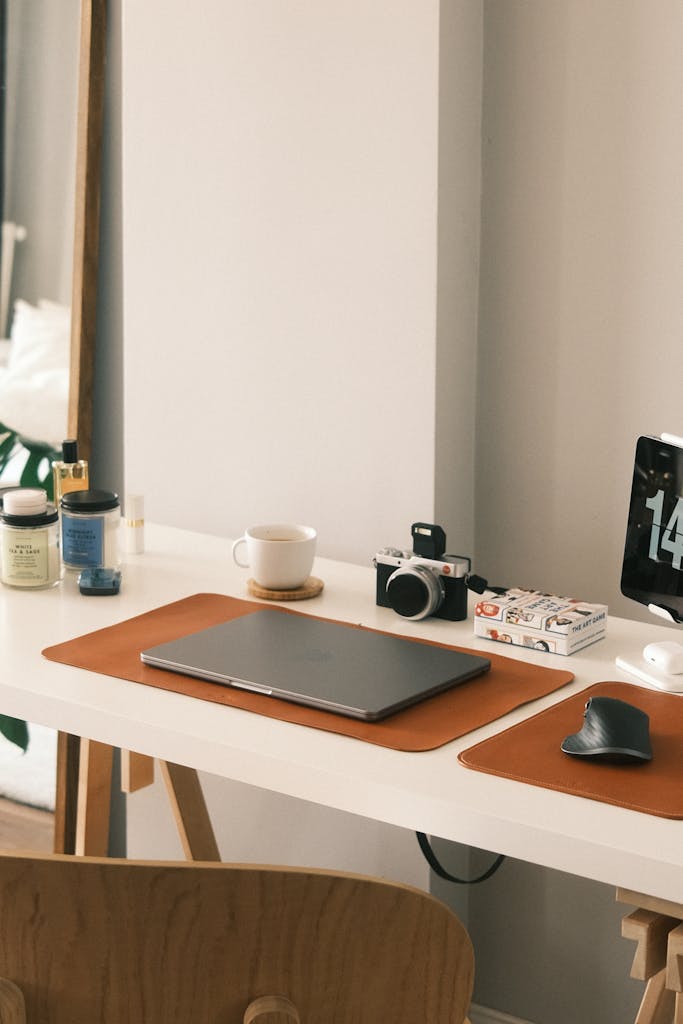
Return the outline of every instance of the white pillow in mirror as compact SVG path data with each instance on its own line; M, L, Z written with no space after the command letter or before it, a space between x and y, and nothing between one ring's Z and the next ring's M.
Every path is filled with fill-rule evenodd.
M0 423L28 440L46 442L57 450L67 435L69 380L68 369L38 371L29 375L0 369Z
M6 368L0 371L0 423L28 439L47 442L57 449L66 435L69 381L70 309L44 299L36 307L23 300L15 302L9 355Z
M11 342L7 368L9 372L31 373L37 371L68 369L70 358L70 308L42 299L37 307L19 298L15 303L10 338Z

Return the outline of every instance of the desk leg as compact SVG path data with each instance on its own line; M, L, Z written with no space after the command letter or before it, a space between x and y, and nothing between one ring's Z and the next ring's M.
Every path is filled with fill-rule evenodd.
M676 993L674 1024L683 1024L683 922L669 934L666 981L667 987Z
M622 920L622 936L635 940L637 947L631 973L632 977L646 981L646 987L635 1024L683 1024L683 905L657 898L617 889L617 901L634 904L639 907Z
M154 783L154 759L146 755L142 755L126 750L121 750L121 788L123 793L131 794Z
M106 856L108 851L113 748L105 744L59 732L58 739L54 853ZM220 855L196 770L160 760L160 767L186 857L191 860L220 861ZM139 755L130 755L131 768L125 788L129 793L148 784L153 780L153 759Z
M674 994L665 987L665 971L661 970L648 980L635 1024L673 1024L674 1002Z
M59 854L71 854L75 853L80 738L66 733L58 731L57 742L57 753L54 832L53 851Z
M113 753L113 748L109 745L86 739L81 739L80 750L78 790L78 804L75 853L81 855L108 856Z
M160 760L159 764L186 858L192 860L220 861L220 857L212 826L196 770ZM152 784L154 780L154 760L148 756L122 751L122 787L124 792L131 793Z
M185 854L188 860L220 861L220 855L199 780L196 770L161 760L159 763Z

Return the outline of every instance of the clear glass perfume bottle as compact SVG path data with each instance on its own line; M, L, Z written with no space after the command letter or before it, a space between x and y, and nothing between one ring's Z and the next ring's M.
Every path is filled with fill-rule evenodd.
M62 443L62 460L52 462L53 478L54 504L59 508L61 498L65 493L82 490L87 490L89 486L89 472L87 460L78 460L78 446L76 439L68 439Z

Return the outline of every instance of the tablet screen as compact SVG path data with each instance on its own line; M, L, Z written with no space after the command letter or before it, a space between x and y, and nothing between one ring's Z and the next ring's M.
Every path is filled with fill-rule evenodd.
M676 621L683 621L683 447L655 437L643 436L637 442L621 581L621 590L624 595L646 605L654 604L668 611Z

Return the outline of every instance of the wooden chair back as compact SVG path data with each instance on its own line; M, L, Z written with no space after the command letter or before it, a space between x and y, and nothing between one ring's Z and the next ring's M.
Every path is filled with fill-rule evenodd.
M200 862L159 863L72 856L0 854L0 980L0 1022L10 1024L160 1024L463 1024L472 994L473 962L472 945L461 922L445 905L419 890L382 880L326 871ZM26 1004L25 1019L16 1007L19 990Z

